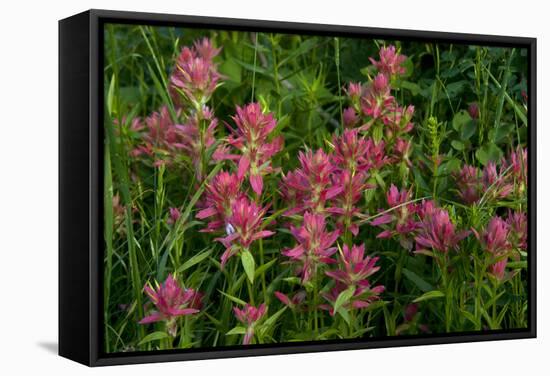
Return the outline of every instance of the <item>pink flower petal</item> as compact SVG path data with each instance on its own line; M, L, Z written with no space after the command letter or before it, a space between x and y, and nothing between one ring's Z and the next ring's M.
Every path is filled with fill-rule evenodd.
M142 324L147 324L157 322L163 320L163 318L160 313L156 312L155 312L150 315L145 317L137 323Z
M251 174L250 177L250 182L251 186L255 193L259 196L262 194L263 186L263 179L261 175L259 174Z
M249 170L250 163L249 159L245 156L241 156L241 157L238 164L238 169L237 176L241 179L246 175L248 168Z
M217 210L213 207L209 207L201 210L196 214L196 218L200 219L204 219L215 215L217 214Z

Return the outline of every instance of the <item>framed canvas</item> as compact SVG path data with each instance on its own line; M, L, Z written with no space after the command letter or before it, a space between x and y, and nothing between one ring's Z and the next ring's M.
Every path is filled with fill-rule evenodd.
M527 38L125 12L92 10L59 21L59 354L90 366L527 338L536 337L536 170L535 166L536 102L536 39Z

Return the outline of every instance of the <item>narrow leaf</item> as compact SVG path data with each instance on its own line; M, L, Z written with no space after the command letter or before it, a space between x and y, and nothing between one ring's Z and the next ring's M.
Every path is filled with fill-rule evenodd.
M425 293L421 296L417 298L413 301L413 303L417 303L422 301L440 298L444 297L445 295L444 293L438 290L434 290Z
M251 283L253 283L254 279L255 269L255 262L253 257L249 250L246 250L241 253L241 261L244 269Z
M226 333L226 335L242 335L246 334L246 328L241 326L237 326L235 327Z
M341 292L337 298L334 304L334 313L339 312L339 310L343 305L349 301L355 292L355 288L356 287L352 286L347 289Z
M192 267L201 262L205 259L209 257L213 250L212 248L205 251L195 255L188 260L182 265L177 269L177 273L178 273L182 272Z
M146 343L158 340L161 340L169 337L169 336L166 332L158 331L149 334L142 339L139 343L138 345L140 346Z

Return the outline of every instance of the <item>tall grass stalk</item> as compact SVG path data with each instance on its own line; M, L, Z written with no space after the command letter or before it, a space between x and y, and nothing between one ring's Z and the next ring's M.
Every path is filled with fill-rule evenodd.
M128 169L126 160L127 152L122 145L118 144L114 135L113 125L110 117L106 116L104 120L106 137L106 142L112 156L114 156L114 166L116 174L119 180L119 188L125 208L125 225L127 237L128 256L130 267L130 278L134 297L136 304L136 310L135 321L139 338L143 338L144 334L144 330L143 326L137 323L143 317L142 290L143 285L137 257L135 240L133 228L132 211L133 204L130 191L130 185L128 177Z

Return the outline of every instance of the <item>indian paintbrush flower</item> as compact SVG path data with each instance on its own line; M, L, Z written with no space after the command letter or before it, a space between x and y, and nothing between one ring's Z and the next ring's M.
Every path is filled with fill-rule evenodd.
M221 265L224 266L229 258L235 255L240 251L245 251L249 250L251 244L258 239L269 237L275 232L261 229L262 220L266 212L267 208L263 208L259 206L254 202L249 200L246 196L236 198L231 207L231 214L226 222L226 228L227 236L215 239L223 244L227 248L221 258Z
M385 147L386 143L382 140L377 143L371 138L367 138L368 147L368 151L367 153L369 162L373 169L379 170L386 165L392 161L386 154Z
M342 187L332 185L331 176L335 169L330 160L330 157L322 149L318 149L314 154L311 150L299 153L298 157L301 167L283 177L283 189L287 196L298 195L302 198L301 202L296 201L296 206L288 211L287 215L298 213L307 210L317 213L324 213L326 208L327 201L332 199L337 195L342 192Z
M170 93L175 104L180 106L183 101L188 102L198 109L207 103L214 91L217 87L220 76L213 58L218 55L221 49L213 47L210 39L204 38L204 39L196 41L192 47L184 47L178 57L170 79Z
M387 204L391 210L388 212L380 210L383 213L370 222L372 226L381 226L384 230L376 236L379 238L388 238L398 236L401 244L406 248L410 250L412 247L412 242L409 236L418 228L418 224L413 217L417 210L417 206L413 203L408 202L412 200L412 190L408 190L402 189L400 192L397 187L392 184L386 195Z
M182 141L177 127L172 118L167 106L162 106L158 112L154 112L145 119L146 133L142 136L144 143L138 146L131 152L132 156L136 157L144 154L156 157L155 165L162 164L173 157L178 144Z
M283 148L283 137L279 136L268 142L268 138L275 128L277 123L272 113L264 114L258 103L251 103L246 106L242 107L237 106L236 115L232 117L236 125L235 129L230 127L231 134L227 140L228 144L241 152L241 154L237 155L217 153L216 158L238 160L238 176L241 178L248 174L251 188L259 197L263 189L263 176L274 171L271 165L271 158Z
M494 276L498 281L502 281L505 277L505 269L507 265L508 257L512 248L512 245L509 240L510 226L500 216L494 216L489 222L486 228L481 233L472 228L472 230L482 247L491 257L488 268L490 274Z
M177 324L176 319L181 316L191 315L200 312L196 307L200 300L195 290L189 288L185 289L180 286L172 274L170 274L165 281L165 282L155 288L149 284L144 285L144 290L156 309L152 311L139 322L141 324L147 324L162 321L166 323L167 332L172 336L175 337L177 333Z
M408 165L406 166L412 167L412 164L409 158L410 153L412 148L412 142L413 141L398 137L395 141L392 160L394 162L398 162L403 161Z
M372 58L369 58L373 66L377 68L379 72L390 78L397 75L402 75L406 73L406 69L402 65L405 61L407 57L398 53L394 45L390 45L387 47L382 47L379 51L379 61Z
M222 171L217 174L207 186L205 196L203 208L196 215L196 219L210 219L206 229L200 230L203 232L212 232L221 229L227 228L228 222L232 214L233 203L239 198L244 197L244 193L241 192L241 188L242 180L235 174Z
M418 312L418 304L416 303L411 303L406 306L403 313L404 318L405 322L409 322L413 320L417 314Z
M456 231L455 226L450 219L449 214L445 209L437 208L433 208L433 210L425 216L419 226L421 226L419 233L415 238L417 246L416 252L432 255L431 251L436 251L445 255L450 250L457 248L460 241L469 235L470 231Z
M338 215L337 226L342 233L347 229L354 235L358 235L359 229L358 224L354 222L354 218L360 213L360 209L355 206L363 195L365 189L373 188L374 186L366 183L367 174L364 172L358 172L353 174L347 169L333 175L333 186L342 188L340 192L333 200L335 205L328 208L327 212Z
M359 120L356 111L353 107L347 107L343 112L343 119L344 125L348 128L352 128L358 124Z
M526 213L520 211L514 212L509 209L508 216L506 222L509 227L509 239L511 244L516 248L526 251L527 249L527 238L528 234L527 227L528 226Z
M382 118L382 120L385 126L385 131L386 137L389 141L395 137L411 132L415 125L412 122L412 118L414 114L414 106L410 105L406 107L402 107L394 103L388 105L386 111Z
M511 245L508 239L509 231L509 226L500 216L494 216L489 222L485 230L479 233L473 229L474 233L480 242L483 248L494 255L505 253L509 251L511 247Z
M169 210L169 215L167 221L168 224L174 224L177 222L181 215L181 213L179 209L174 207L170 207Z
M371 168L371 163L368 158L371 146L368 140L359 135L358 129L346 129L341 136L333 136L334 153L331 156L334 167L339 170L347 170L352 173L359 172L364 172Z
M336 262L331 257L338 249L333 246L340 233L338 230L332 232L326 231L326 223L325 216L321 214L313 214L305 211L302 226L298 227L291 226L290 231L298 243L294 248L282 251L283 255L289 257L300 264L299 271L302 277L302 282L307 282L315 275L320 264L327 264Z
M246 326L246 331L243 340L243 344L247 345L251 343L254 336L256 324L265 316L267 312L267 308L265 304L261 304L257 308L247 303L242 310L237 307L233 307L234 314L238 321L239 321Z
M507 179L509 183L513 185L513 190L517 196L521 196L525 192L527 185L527 177L528 165L527 161L528 157L527 149L518 146L516 150L511 152L508 158L502 160L501 171L508 171L509 175Z
M285 305L292 309L296 309L300 308L300 306L305 300L307 296L307 294L305 290L301 290L294 294L292 298L278 291L274 292L275 297Z
M358 284L349 300L342 304L342 308L347 309L345 310L366 308L369 306L375 301L380 299L380 295L385 291L385 287L381 285L372 287L368 280L361 280ZM350 287L340 282L336 282L335 286L327 292L321 293L322 297L332 304L328 305L322 304L320 308L328 310L331 316L335 316L334 306L340 294Z
M354 245L350 248L345 243L339 256L341 269L333 270L325 272L327 276L348 286L355 285L368 278L380 269L380 267L375 265L379 258L375 257L365 256L365 247L364 243L359 246Z
M470 205L478 201L480 197L482 186L480 178L480 174L479 170L475 167L470 165L464 165L461 170L457 173L453 174L455 180L457 185L457 192L463 202Z
M369 116L373 119L381 119L386 114L387 110L393 108L395 98L391 95L389 83L387 77L382 74L378 74L370 85L363 89L363 94L360 99L360 103L362 112L365 116ZM370 127L370 124L366 125L363 125L359 128L364 131Z
M482 183L483 187L484 195L491 199L501 199L505 198L511 194L514 188L513 184L507 182L504 170L502 168L498 169L495 163L491 161L487 163L487 164L483 170L482 177Z
M200 111L196 111L189 117L184 125L175 125L178 132L179 141L173 145L183 150L190 156L194 166L198 181L202 181L203 174L202 167L204 153L215 144L216 140L214 134L218 124L218 120L214 117L212 112L208 107L204 106Z

